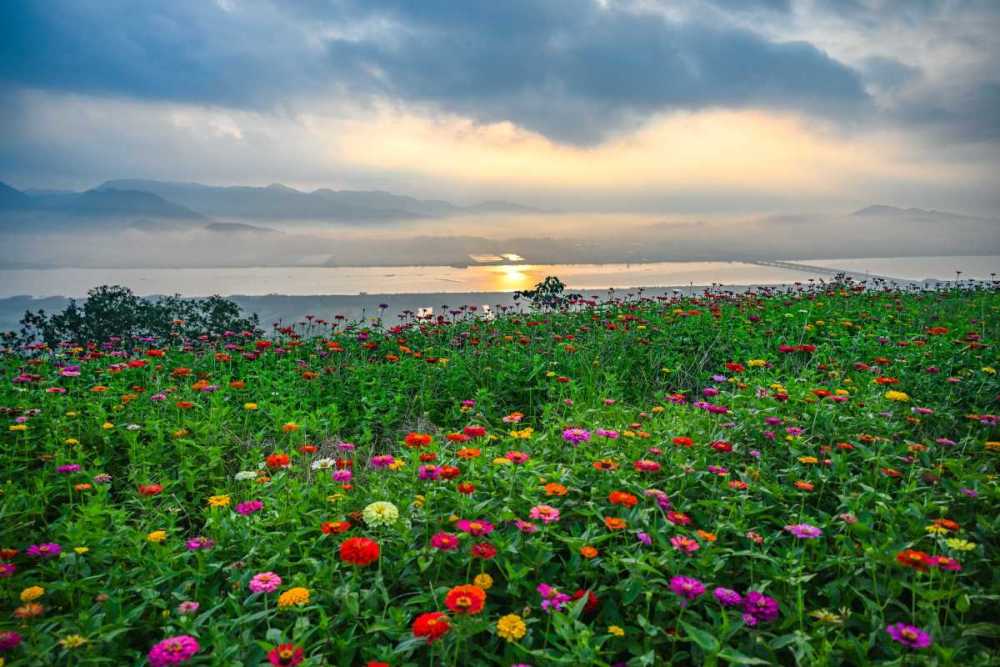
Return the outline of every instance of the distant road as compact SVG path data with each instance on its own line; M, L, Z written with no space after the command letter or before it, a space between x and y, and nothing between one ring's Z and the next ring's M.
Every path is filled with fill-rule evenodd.
M799 263L776 260L746 260L746 263L762 266L779 268L823 275L832 275L843 274L856 280L879 280L887 282L904 283L920 282L888 276L854 271L851 270L817 266Z

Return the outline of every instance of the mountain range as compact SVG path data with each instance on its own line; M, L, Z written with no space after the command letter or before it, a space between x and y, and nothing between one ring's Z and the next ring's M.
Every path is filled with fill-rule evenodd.
M84 192L41 190L20 191L0 182L0 214L9 221L12 214L23 219L25 215L48 228L90 226L99 221L108 224L121 223L123 218L136 218L140 227L149 228L151 221L162 220L178 224L204 224L215 220L224 222L233 220L268 221L323 221L343 223L374 223L494 213L519 214L539 211L528 207L501 201L484 202L470 206L461 206L442 200L424 200L382 191L338 191L326 188L305 192L280 184L263 187L239 186L210 186L201 184L132 179L111 180ZM215 226L214 231L253 231L245 228Z

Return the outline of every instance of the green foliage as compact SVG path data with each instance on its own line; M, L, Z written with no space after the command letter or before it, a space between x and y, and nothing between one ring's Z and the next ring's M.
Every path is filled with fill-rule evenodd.
M41 341L51 346L66 342L85 343L89 342L102 343L114 339L122 339L130 350L137 339L151 337L160 339L189 338L205 335L216 337L226 332L258 331L257 315L244 316L236 303L219 296L204 298L183 298L178 295L152 298L137 297L130 289L120 286L100 286L90 290L86 299L80 305L74 300L60 313L47 314L43 311L27 311L21 321L20 333L7 335L8 343L20 345Z
M202 647L192 664L260 665L277 643L292 642L304 650L307 665L482 665L845 664L990 665L998 640L1000 517L993 509L1000 500L997 354L1000 296L996 291L862 292L838 285L738 295L710 292L691 298L618 298L593 307L553 308L483 320L466 313L444 323L409 320L391 329L364 323L309 324L265 338L223 334L224 325L198 323L206 339L168 327L153 341L134 343L150 329L133 319L116 319L141 301L117 291L62 315L80 340L109 338L96 322L129 332L108 345L0 352L0 550L16 569L0 579L5 605L1 631L17 630L24 643L2 655L7 664L141 664L152 645L168 636L192 634ZM412 634L416 616L445 609L445 595L483 572L493 579L480 615L451 614L451 630L433 645ZM777 618L748 626L740 607L724 608L712 594L716 587L762 592L781 603ZM363 568L341 561L339 548L353 536L377 541L382 558ZM911 650L892 640L885 627L898 622L916 624L934 638L930 647ZM956 559L962 569L904 567L896 558L905 548ZM541 610L540 583L581 597L556 613ZM389 525L368 525L363 510L376 500L394 503L400 516ZM703 581L706 593L682 604L670 584L678 574ZM497 621L510 613L522 617L527 634L509 643L497 635ZM277 596L295 585L310 589L308 605L277 610ZM275 593L251 593L250 579L271 570L284 580ZM24 618L22 590L41 585L41 615ZM489 520L496 530L478 537L461 531L457 518ZM63 547L59 558L30 558L29 546L53 542ZM823 530L816 539L797 539L784 528L804 522ZM454 552L432 548L431 537L443 531L459 536ZM547 524L530 515L541 504L559 509L560 518ZM183 305L175 303L149 319L165 325ZM586 428L591 438L572 446L563 431ZM184 544L198 535L213 540L212 548L192 551ZM259 499L263 509L244 517L235 507ZM472 557L473 544L494 546L493 558ZM77 649L58 643L74 633L89 641ZM395 457L392 468L371 465L379 454ZM410 431L432 436L429 445L405 438ZM674 543L683 536L698 546L687 552ZM180 613L182 602L198 602L196 613ZM610 529L606 518L623 519L625 529ZM330 522L351 522L343 534ZM165 530L162 544L146 537Z

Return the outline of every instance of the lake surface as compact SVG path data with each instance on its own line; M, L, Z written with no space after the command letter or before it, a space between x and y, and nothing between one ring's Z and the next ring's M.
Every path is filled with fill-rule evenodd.
M739 262L660 262L643 264L483 265L461 268L444 266L378 267L274 267L174 269L37 269L0 270L0 298L17 295L81 297L92 287L104 284L126 285L139 295L180 293L187 296L284 294L289 295L330 295L486 292L514 291L531 287L548 275L555 275L576 290L602 290L612 287L707 285L714 283L741 285L785 283L829 276L804 270L798 271ZM863 271L906 279L953 278L955 269L964 271L962 278L987 278L992 271L1000 272L1000 256L982 257L945 257L821 260L792 260L815 266Z

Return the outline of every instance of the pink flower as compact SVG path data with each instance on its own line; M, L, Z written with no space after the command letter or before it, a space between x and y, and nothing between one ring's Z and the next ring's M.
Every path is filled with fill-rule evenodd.
M529 516L533 519L539 519L545 524L547 524L560 521L560 512L557 508L547 505L542 504L534 507L530 510Z
M439 532L432 536L431 541L431 546L442 551L452 551L458 548L459 544L458 538L454 534L446 532Z
M686 536L679 535L671 538L670 541L674 549L690 555L701 548L698 542Z
M235 511L240 515L247 516L263 509L264 505L262 501L256 499L237 504L235 507Z
M256 575L250 580L249 589L254 593L271 593L278 589L282 583L282 578L274 572L267 571Z
M462 531L475 536L481 536L489 534L494 530L494 526L489 522L481 519L473 520L463 519L457 522L456 527Z
M165 639L153 646L147 656L152 667L166 667L183 663L189 660L199 651L200 647L196 639L189 635L180 635Z

